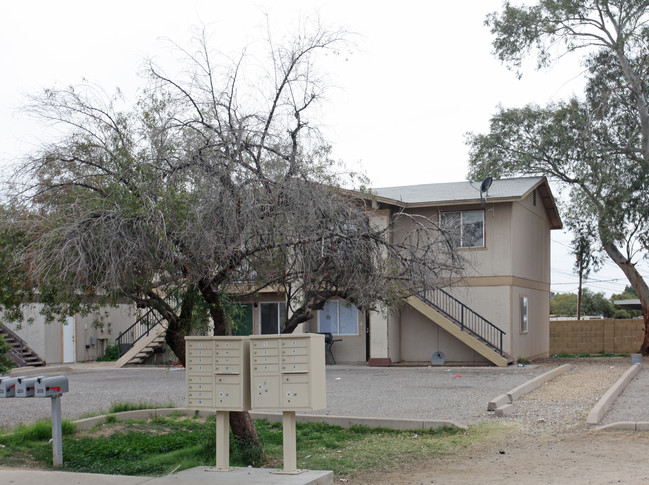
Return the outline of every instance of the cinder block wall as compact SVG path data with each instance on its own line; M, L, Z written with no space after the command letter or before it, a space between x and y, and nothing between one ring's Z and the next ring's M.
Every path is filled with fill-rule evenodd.
M631 319L627 320L617 319L601 319L597 320L563 320L550 322L550 354L567 353L598 353L602 351L614 353L637 353L641 347L644 330L644 324L642 319Z

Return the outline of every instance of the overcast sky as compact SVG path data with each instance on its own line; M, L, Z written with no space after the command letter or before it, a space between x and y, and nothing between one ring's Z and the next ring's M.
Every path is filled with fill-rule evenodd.
M322 124L336 156L352 168L364 171L375 187L465 180L467 171L467 148L463 141L466 132L485 132L498 104L511 108L532 102L541 104L580 92L582 68L574 57L542 73L530 71L520 81L491 55L491 37L483 22L487 13L501 8L502 0L468 0L448 2L402 0L397 2L335 0L324 1L180 0L42 1L1 2L0 13L0 159L2 165L31 150L37 141L39 126L19 112L26 95L54 85L78 84L84 78L111 92L118 86L131 100L144 81L137 76L146 57L169 61L171 53L169 40L187 47L196 28L206 25L215 48L233 53L261 37L267 11L273 35L287 34L301 17L318 15L324 25L344 28L354 33L356 49L344 54L331 66L330 81L334 87L322 114ZM577 277L571 271L574 258L567 255L570 236L557 230L553 232L552 291L577 291ZM623 275L609 262L603 271L590 277L593 291L620 292L626 284Z

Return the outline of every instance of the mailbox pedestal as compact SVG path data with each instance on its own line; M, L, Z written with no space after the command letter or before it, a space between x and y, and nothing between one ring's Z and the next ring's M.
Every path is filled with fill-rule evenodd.
M284 465L282 473L289 474L302 473L297 469L296 450L296 410L309 411L326 408L325 352L324 336L320 334L288 334L286 335L260 335L250 336L251 382L251 403L253 409L282 411L283 421L283 449Z
M53 466L61 466L63 462L62 457L62 430L61 407L61 394L69 391L68 378L62 375L60 376L46 377L42 376L34 378L20 377L16 378L6 377L0 377L0 398L20 397L21 398L38 397L42 398L47 397L51 398L52 443L53 449Z
M283 438L284 468L282 473L291 474L301 473L296 466L296 412L326 408L324 336L319 334L259 335L247 337L231 336L190 336L185 338L187 359L186 386L187 406L196 409L214 410L216 414L216 471L229 471L229 412L234 411L246 411L251 409L283 411Z
M34 397L51 397L51 403L52 438L53 452L53 466L60 466L63 464L62 451L62 429L61 406L61 399L62 393L69 391L68 380L66 376L43 377L37 377L34 384Z
M185 338L187 361L186 386L187 406L199 409L216 410L216 471L227 471L231 469L229 465L229 411L246 411L250 409L250 375L249 342L247 337L225 336L191 336Z

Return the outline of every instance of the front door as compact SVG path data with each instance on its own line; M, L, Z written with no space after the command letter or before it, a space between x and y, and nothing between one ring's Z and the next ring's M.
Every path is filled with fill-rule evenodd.
M62 332L63 336L63 363L72 363L76 362L75 331L75 317L71 316L66 318L66 320L63 324L63 328Z
M234 327L232 330L232 335L239 336L247 336L252 335L253 317L251 304L242 304L241 307L241 313L238 314L236 320Z

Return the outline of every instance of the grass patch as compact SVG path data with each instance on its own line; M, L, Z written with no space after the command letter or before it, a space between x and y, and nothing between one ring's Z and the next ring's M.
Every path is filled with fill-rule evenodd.
M627 357L631 354L623 353L613 353L601 351L601 352L593 354L589 353L559 353L550 355L551 358L583 358L606 357Z
M88 431L75 433L73 423L64 425L63 470L95 473L158 476L197 466L213 466L215 462L215 417L202 420L173 415L149 420L135 420L107 424ZM366 473L378 473L421 461L454 454L480 440L489 439L494 430L504 429L502 425L482 425L471 427L468 431L455 429L400 431L354 426L346 428L317 423L297 424L297 468L334 470L337 477L351 477ZM51 446L48 441L50 436L46 431L49 422L16 428L9 433L0 434L0 461L15 466L51 467ZM264 466L282 468L282 424L256 420L256 426L265 456ZM239 446L231 435L230 446L230 465L235 466L261 465L259 456L250 456L245 446Z
M136 403L125 401L113 403L110 407L108 411L109 414L116 413L139 410L149 409L172 408L177 407L173 404L162 404L147 402L140 402Z

